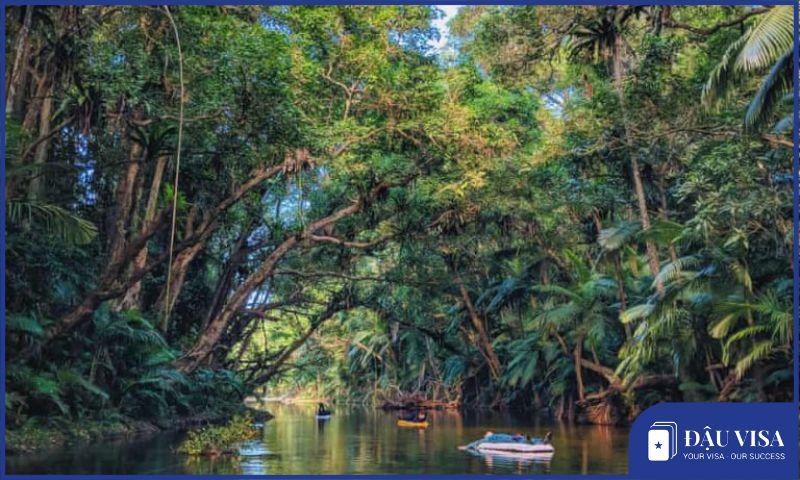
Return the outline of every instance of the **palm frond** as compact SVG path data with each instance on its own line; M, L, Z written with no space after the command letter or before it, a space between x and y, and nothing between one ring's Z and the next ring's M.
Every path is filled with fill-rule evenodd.
M7 216L9 222L19 224L25 221L32 223L39 223L49 233L69 244L78 245L86 244L92 241L97 235L97 227L92 223L87 221L59 206L33 201L12 200L7 203Z
M638 305L629 308L620 314L620 321L624 323L629 323L646 318L652 314L655 310L656 306L651 303L646 303Z
M690 268L697 266L701 260L698 256L684 256L664 265L656 277L653 281L653 287L660 282L664 284L675 280L680 277L685 275Z
M752 99L746 112L745 119L745 127L752 127L762 123L781 101L784 94L792 88L792 74L793 52L790 48L772 67L767 75L762 81L757 92Z
M738 331L728 337L725 343L725 348L730 348L733 344L742 340L755 338L761 334L768 332L768 327L764 325L752 325L754 326L749 326Z
M553 284L547 285L536 285L532 287L532 290L541 293L545 293L553 295L561 295L574 300L580 300L580 296L568 288Z
M724 338L728 334L735 324L742 316L743 312L736 311L728 314L713 323L709 327L709 333L713 338L720 339Z
M735 69L744 72L751 72L768 67L785 55L786 51L792 49L794 37L793 28L793 6L775 6L764 14L746 35L747 40L743 45L734 65Z
M747 354L736 363L735 370L737 379L741 379L749 369L759 361L767 358L771 356L773 352L773 344L768 339L754 344Z
M717 66L713 69L703 89L701 99L706 106L713 104L716 100L725 98L735 83L746 76L771 67L769 74L763 79L758 91L749 106L745 118L745 127L754 127L763 121L780 101L781 97L791 86L791 71L793 36L793 11L791 6L775 6L768 11L743 35L728 47Z
M637 221L622 221L611 227L607 228L601 230L598 236L598 243L605 251L613 251L618 249L627 243L641 230L641 222Z
M92 394L106 401L110 398L107 392L78 373L70 369L61 369L56 374L59 383L64 386L75 387Z
M643 240L651 240L661 245L668 245L676 241L682 234L684 230L684 226L682 224L672 221L660 219L654 219L649 229L645 231L641 231L639 235Z
M747 35L743 35L729 46L724 53L720 61L711 72L702 90L701 97L702 103L708 108L717 101L726 97L734 84L738 77L734 69L734 64L744 45L747 39Z
M42 335L44 331L42 326L37 319L31 316L22 314L10 314L6 319L6 327L9 332L20 332L29 334L37 337Z
M794 122L793 115L791 114L783 117L778 121L772 129L773 133L780 134L791 132L794 126Z

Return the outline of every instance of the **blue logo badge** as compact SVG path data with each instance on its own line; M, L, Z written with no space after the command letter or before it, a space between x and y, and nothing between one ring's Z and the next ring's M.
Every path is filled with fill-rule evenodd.
M790 403L660 403L646 410L636 419L630 433L629 446L629 472L631 477L639 479L718 479L794 479L798 478L798 413Z

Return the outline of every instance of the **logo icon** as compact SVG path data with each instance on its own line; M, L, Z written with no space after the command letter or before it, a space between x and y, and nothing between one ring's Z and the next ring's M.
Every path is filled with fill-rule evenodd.
M648 461L667 461L674 457L677 453L677 424L674 422L664 422L658 421L653 423L648 432Z

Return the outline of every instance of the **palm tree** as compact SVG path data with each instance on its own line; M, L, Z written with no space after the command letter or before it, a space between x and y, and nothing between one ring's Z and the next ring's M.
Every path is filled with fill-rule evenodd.
M598 368L602 367L598 362L598 352L609 350L609 345L620 343L622 335L614 331L612 321L615 317L610 306L617 292L616 283L611 279L598 274L583 266L577 265L578 278L572 285L565 287L553 284L533 286L534 291L547 296L547 300L541 314L535 319L541 330L555 336L565 355L572 356L578 397L582 401L585 397L585 390L583 378L583 367L587 362L583 357L583 348L588 347L591 351Z
M724 302L719 305L719 318L711 324L709 330L712 337L719 339L722 343L722 364L733 367L720 395L724 400L750 370L755 370L757 382L764 383L762 367L765 360L776 357L791 358L793 333L792 328L793 318L789 305L785 300L791 294L789 281L782 284L768 289L751 297L733 295ZM791 364L787 362L784 367L772 373L773 378L791 373Z
M722 58L709 77L703 90L703 101L708 105L723 97L735 83L749 76L769 69L748 107L745 117L745 125L749 128L760 126L781 102L792 87L793 41L793 6L774 6L738 39L729 46Z
M670 374L677 374L683 366L687 365L701 353L700 346L704 343L701 336L703 330L696 327L703 318L702 313L710 307L715 290L714 285L721 283L716 276L719 267L712 261L700 255L689 255L665 264L657 278L665 285L665 293L662 297L653 296L621 313L620 318L624 324L637 324L631 339L620 351L620 363L617 367L617 373L629 384L649 370Z
M605 6L595 9L596 15L573 25L569 32L570 40L570 51L573 56L590 56L594 62L602 60L609 64L622 115L625 141L628 152L633 183L642 227L645 231L650 229L651 223L641 173L627 111L624 87L625 65L625 34L629 22L645 10L643 6ZM657 277L660 268L657 245L651 240L647 240L645 244L648 257L648 265L653 276ZM663 294L663 285L659 282L655 285L659 294Z

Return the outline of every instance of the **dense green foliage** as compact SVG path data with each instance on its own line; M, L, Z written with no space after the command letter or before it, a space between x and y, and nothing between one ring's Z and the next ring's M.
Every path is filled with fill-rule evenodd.
M8 424L14 428L64 421L131 418L153 420L226 412L256 387L356 400L391 400L416 393L441 401L543 408L600 422L618 421L659 400L788 400L791 390L791 153L788 90L792 73L785 34L788 7L464 7L451 22L449 44L441 53L430 48L437 9L420 6L350 7L28 7L7 10L6 299ZM180 170L176 169L177 135L183 121Z

